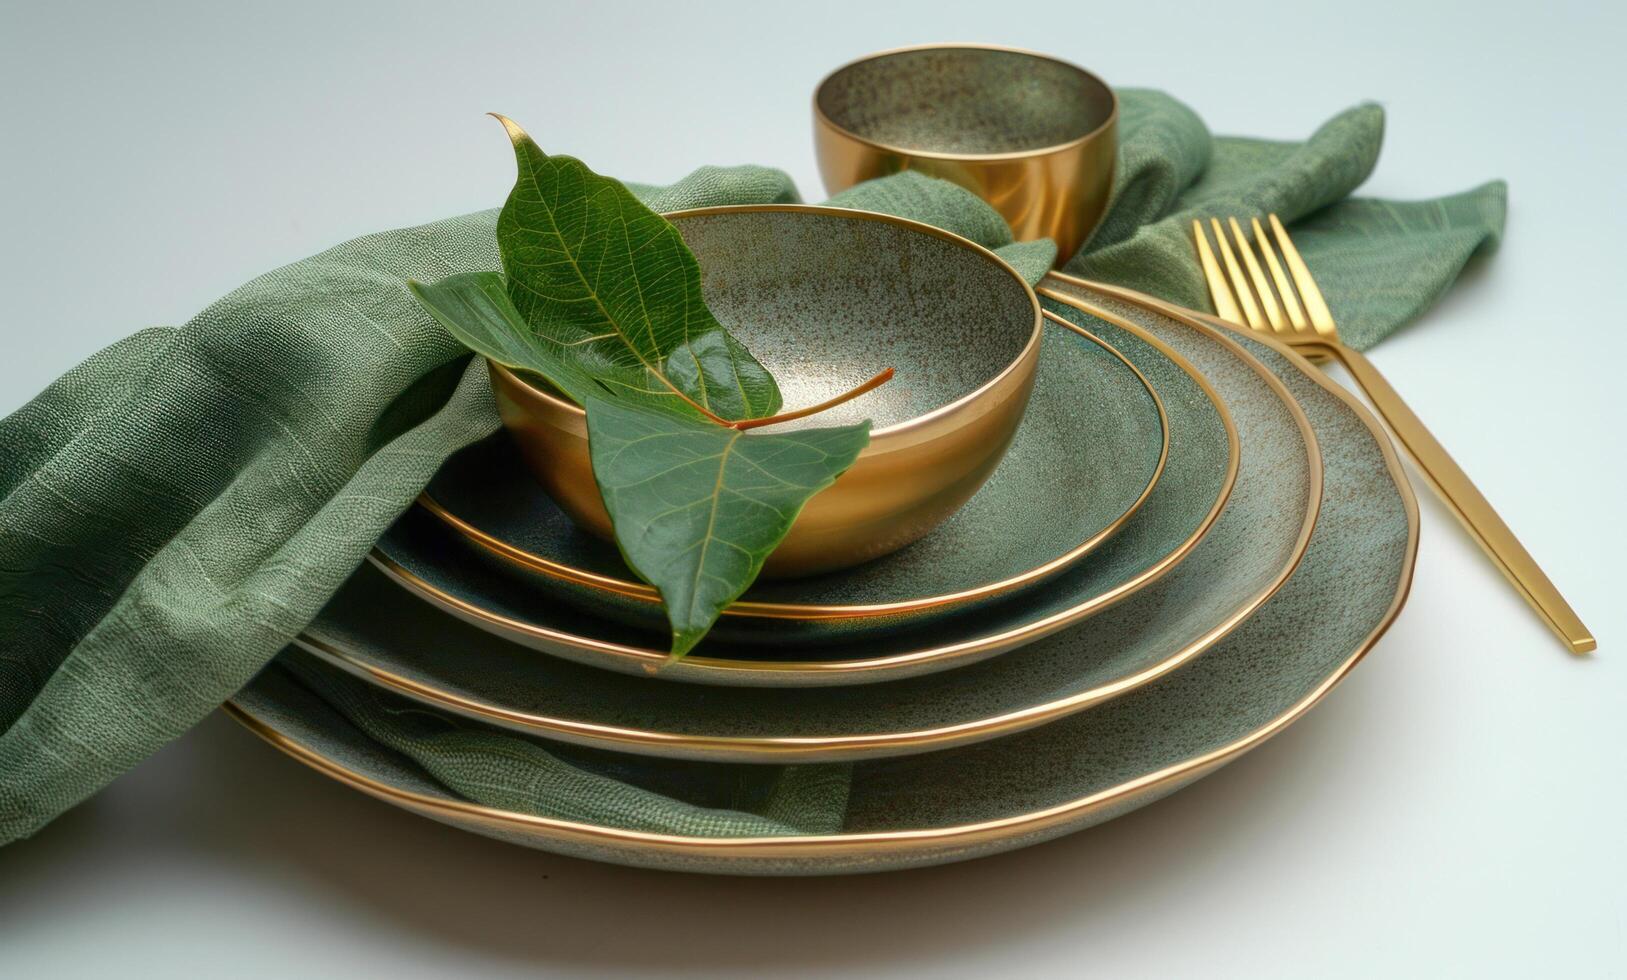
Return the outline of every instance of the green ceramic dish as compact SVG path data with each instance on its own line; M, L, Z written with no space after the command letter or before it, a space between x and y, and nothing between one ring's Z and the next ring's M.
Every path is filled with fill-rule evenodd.
M1320 495L1320 466L1308 423L1274 376L1219 337L1166 320L1152 326L1203 370L1231 406L1243 442L1236 493L1226 510L1190 556L1161 580L1103 613L1001 657L952 671L844 690L731 688L698 692L654 677L630 677L549 659L518 656L516 647L441 614L372 574L359 575L312 625L301 645L339 666L412 697L484 721L591 746L679 758L718 761L832 761L918 753L1010 734L1080 711L1146 683L1199 653L1259 606L1286 578L1305 548ZM947 620L927 628L928 642L945 646L1069 606L1068 577L963 620ZM1133 332L1099 319L1092 328L1120 331L1126 343L1136 340Z
M1167 459L1168 428L1162 403L1144 375L1120 354L1093 336L1050 323L1045 331L1033 398L1010 448L990 481L948 521L920 542L856 568L821 577L761 581L727 610L711 636L736 643L815 644L875 635L917 625L1044 581L1095 550L1126 523L1152 492ZM450 459L421 498L424 507L502 561L496 564L544 592L616 622L639 624L656 633L653 646L667 627L658 592L631 576L614 545L585 532L539 488L504 432Z
M443 610L513 642L563 658L645 677L656 667L662 679L741 686L806 687L861 683L917 676L986 659L1093 615L1164 575L1188 555L1218 515L1233 485L1240 452L1232 422L1209 383L1188 363L1153 337L1100 321L1091 327L1113 334L1111 342L1160 391L1168 419L1169 449L1164 471L1138 512L1094 554L1041 585L957 616L942 617L920 628L867 637L842 638L813 654L781 641L731 643L711 637L686 658L670 664L662 640L633 627L589 616L539 593L534 583L517 580L512 568L423 512L410 513L381 540L373 561L407 588ZM1071 407L1058 393L1083 394L1070 385L1046 385L1036 389L1028 411L1042 420ZM996 528L1006 524L977 507L969 515ZM840 630L839 624L802 624L786 621L779 626ZM923 540L925 553L948 562L932 543ZM1024 512L1043 522L1048 515L1025 504ZM994 482L1018 479L1002 468ZM1101 350L1094 343L1076 342L1084 350ZM866 598L860 591L846 593L850 601Z
M417 767L363 737L320 702L269 674L238 695L233 709L244 722L290 755L357 789L436 820L508 841L587 858L666 869L735 874L826 874L875 871L964 860L1040 842L1105 821L1173 792L1257 746L1299 718L1334 687L1387 629L1404 602L1416 553L1418 509L1393 450L1366 409L1276 342L1237 331L1233 335L1283 378L1310 416L1325 452L1325 505L1304 560L1284 587L1229 637L1186 667L1099 708L1014 737L972 748L855 766L844 830L830 835L766 838L679 837L502 811L455 799ZM648 762L649 773L667 772L672 763Z
M825 404L891 367L900 373L895 381L821 411L764 428L765 433L870 420L869 441L835 483L809 498L760 569L765 579L822 574L855 566L903 547L929 533L968 501L996 469L1022 420L1036 374L1045 322L1037 299L1023 274L989 249L933 225L867 210L800 204L741 204L673 211L664 216L695 255L706 307L774 375L789 411ZM497 413L540 484L578 524L609 541L615 536L594 475L585 410L547 387L494 363L489 370Z

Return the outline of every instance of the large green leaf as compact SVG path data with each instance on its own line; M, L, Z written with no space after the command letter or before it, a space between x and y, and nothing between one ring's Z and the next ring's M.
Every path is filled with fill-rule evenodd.
M594 395L587 400L587 419L594 472L620 548L629 566L661 592L672 629L672 655L688 652L706 633L723 609L748 587L808 501L845 471L868 443L870 423L772 434L744 432L617 399Z
M762 421L779 412L782 398L771 375L713 317L702 299L699 266L674 226L639 202L622 184L594 173L573 157L549 157L516 125L501 117L515 148L519 176L498 220L497 237L505 272L461 273L431 284L408 282L420 304L457 339L494 362L536 373L586 409L594 470L622 552L632 569L660 590L672 625L674 657L697 645L726 606L751 585L810 497L833 482L868 443L869 425L751 435L727 422ZM887 379L889 370L852 394Z
M613 390L683 403L678 393L720 418L736 420L773 415L781 406L781 395L771 375L718 322L703 302L699 265L673 225L638 201L620 182L595 173L574 157L546 155L519 126L500 116L515 149L519 177L497 220L497 237L511 301L523 320L543 339L569 348L577 364Z

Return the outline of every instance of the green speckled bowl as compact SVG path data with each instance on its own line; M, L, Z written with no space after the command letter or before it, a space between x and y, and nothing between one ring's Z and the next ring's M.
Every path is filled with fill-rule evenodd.
M1325 452L1325 504L1304 559L1287 583L1255 615L1202 657L1120 699L1036 730L985 745L855 766L844 828L839 834L777 838L696 838L650 833L553 816L531 816L482 807L453 797L422 770L365 738L323 703L271 672L240 694L233 709L253 728L293 756L349 785L425 816L492 837L581 857L666 869L735 874L826 874L874 871L963 860L1036 843L1113 818L1166 795L1249 751L1296 720L1339 682L1393 621L1404 601L1416 552L1418 510L1394 452L1367 410L1313 368L1272 341L1238 331L1231 334L1279 375L1306 409ZM1152 301L1069 287L1093 302L1130 303L1138 316L1159 317ZM628 779L656 786L673 763L649 761L641 778L638 759L626 758Z
M1090 334L1049 322L1041 349L1035 394L1004 460L984 488L934 533L898 552L837 574L760 582L727 610L711 636L731 643L832 644L913 627L1042 582L1088 555L1122 528L1152 492L1167 459L1168 428L1162 403L1144 375L1119 353ZM449 459L420 500L425 508L499 560L494 567L520 578L548 598L559 597L611 621L640 625L652 632L650 646L659 646L668 628L657 591L630 575L615 545L586 533L539 489L504 432ZM392 536L381 547L387 558L401 542Z
M971 498L995 470L1022 420L1036 372L1044 322L1037 299L1023 276L996 253L941 228L891 215L827 206L759 203L674 211L665 216L696 256L706 307L774 375L789 411L822 404L891 367L898 372L892 382L810 417L763 428L764 432L871 421L868 443L835 482L809 499L760 570L765 579L835 572L887 554L928 534ZM592 470L585 411L540 381L497 365L489 365L497 411L541 486L581 527L610 541L613 529Z

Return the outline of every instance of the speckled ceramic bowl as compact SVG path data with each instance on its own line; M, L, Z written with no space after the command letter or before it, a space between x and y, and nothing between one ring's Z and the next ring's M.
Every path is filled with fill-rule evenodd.
M984 198L1004 216L1019 240L1049 237L1057 241L1059 262L1065 262L1081 247L1106 210L1116 162L1117 98L1109 86L1086 70L1044 54L990 45L942 44L881 51L839 68L820 83L814 97L815 142L824 183L833 194L863 181L908 169L955 182Z
M834 485L812 498L762 571L766 577L805 575L845 568L889 553L924 536L975 494L1005 454L1027 406L1039 354L1043 323L1037 298L1023 277L988 249L932 226L886 215L814 206L774 205L699 209L669 215L701 265L705 301L720 321L777 377L787 408L816 404L849 390L886 366L898 371L892 382L840 407L791 425L841 424L871 419L871 443ZM541 485L581 526L606 539L612 532L591 469L584 412L577 405L509 370L493 364L491 371L500 414Z

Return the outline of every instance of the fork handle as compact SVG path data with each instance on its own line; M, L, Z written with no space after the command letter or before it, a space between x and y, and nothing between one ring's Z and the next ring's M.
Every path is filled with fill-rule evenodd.
M1435 491L1500 570L1574 654L1584 654L1597 648L1595 638L1475 485L1385 379L1364 355L1340 343L1317 344L1342 363L1359 385Z

